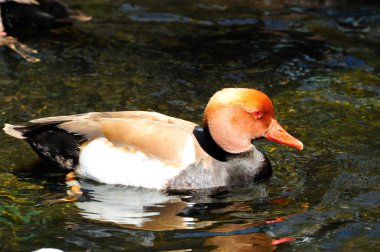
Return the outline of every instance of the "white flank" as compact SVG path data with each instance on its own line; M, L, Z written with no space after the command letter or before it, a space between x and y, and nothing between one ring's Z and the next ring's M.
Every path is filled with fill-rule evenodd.
M141 152L130 147L117 147L105 138L100 138L90 142L82 148L79 159L79 167L77 170L77 174L82 177L85 177L102 183L128 185L140 187L162 189L167 181L179 174L183 167L179 168L148 156Z
M194 146L193 139L189 136L186 141L186 142L182 151L182 166L185 167L195 163L196 159L196 155Z

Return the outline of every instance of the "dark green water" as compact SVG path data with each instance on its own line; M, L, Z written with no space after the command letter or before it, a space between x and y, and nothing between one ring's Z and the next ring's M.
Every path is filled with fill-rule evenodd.
M77 1L67 1L73 8L94 16L91 22L53 31L21 33L19 39L31 47L39 50L40 63L27 63L8 50L0 50L0 123L21 123L38 117L94 111L129 110L153 110L200 123L207 99L217 90L224 87L252 87L264 91L273 99L278 119L285 128L304 143L305 148L302 152L264 140L256 143L270 158L274 167L274 175L268 183L211 196L204 195L164 196L155 191L97 184L81 180L83 188L89 191L86 198L80 202L63 204L44 204L47 199L60 197L65 193L64 174L43 172L44 166L26 143L12 139L0 133L0 243L4 251L29 251L44 247L53 247L68 251L202 251L207 250L230 251L374 251L380 247L380 177L378 169L379 160L380 102L380 7L368 1L356 6L345 1L337 1L336 5L301 5L293 1Z

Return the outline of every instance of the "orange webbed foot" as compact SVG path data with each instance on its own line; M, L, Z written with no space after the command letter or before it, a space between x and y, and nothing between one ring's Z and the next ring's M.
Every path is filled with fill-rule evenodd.
M67 196L59 199L48 200L44 201L49 204L61 203L74 202L78 200L79 198L83 193L81 190L80 184L79 183L76 179L75 173L73 172L69 172L66 176L66 184L68 188L66 192L67 194Z

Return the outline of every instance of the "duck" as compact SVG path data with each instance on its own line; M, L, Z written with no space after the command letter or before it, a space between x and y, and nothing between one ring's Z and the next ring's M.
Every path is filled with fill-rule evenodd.
M67 25L71 25L76 22L85 22L91 20L91 16L72 10L63 2L59 0L0 0L2 10L2 14L4 26L8 29L18 29L22 28L27 29L31 28L38 29L52 29Z
M6 46L21 56L21 57L30 62L37 62L40 60L33 55L37 53L37 51L20 42L12 36L8 35L9 31L13 31L23 29L52 29L67 25L70 25L76 22L85 22L91 20L90 16L72 10L64 3L58 0L0 0L0 46Z
M251 88L224 88L212 95L205 108L203 116L203 124L199 125L193 122L151 111L129 111L93 112L63 116L46 117L32 120L26 125L5 124L3 131L14 138L25 140L42 159L76 176L107 184L114 184L157 189L167 192L178 191L191 191L201 189L240 187L269 179L272 174L272 167L268 158L253 145L255 139L263 138L302 150L303 143L285 131L276 119L271 99L264 92Z
M2 17L3 13L1 9L2 5L10 2L13 2L21 4L31 4L38 5L38 2L35 0L0 0L0 35L1 37L6 36L6 32L5 31L3 22Z

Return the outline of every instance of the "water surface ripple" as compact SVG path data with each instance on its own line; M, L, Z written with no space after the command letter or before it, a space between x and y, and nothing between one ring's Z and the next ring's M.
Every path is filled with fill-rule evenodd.
M106 185L80 180L87 196L76 203L46 205L46 200L60 197L65 193L64 174L45 166L26 144L1 134L0 162L0 242L4 251L30 251L44 247L58 248L67 251L205 251L375 251L380 245L380 178L379 174L380 88L380 7L376 1L367 1L360 5L348 0L322 1L293 1L271 0L244 1L210 0L182 1L167 0L161 1L106 0L88 1L69 0L69 5L94 17L91 22L51 31L13 31L23 43L39 51L40 64L29 64L2 47L0 53L0 122L21 123L37 117L95 111L128 110L151 110L201 123L204 106L215 91L224 87L250 87L262 90L272 96L278 119L291 134L303 141L305 148L302 152L262 140L255 144L268 155L274 167L274 175L270 181L250 187L211 194L206 192L186 195L165 195L153 190Z

